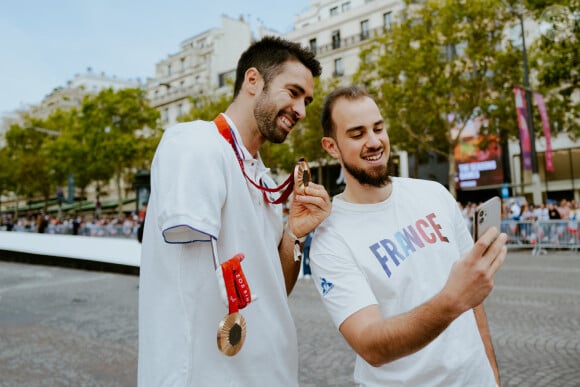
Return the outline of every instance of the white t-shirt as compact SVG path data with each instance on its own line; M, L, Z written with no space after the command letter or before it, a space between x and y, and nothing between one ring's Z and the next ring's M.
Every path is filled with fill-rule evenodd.
M288 305L284 279L277 248L283 232L281 207L266 203L261 192L246 181L231 146L221 136L212 122L197 121L179 124L166 130L154 157L151 172L151 193L143 238L140 275L139 319L139 357L138 378L140 386L298 386L298 353L295 327ZM246 340L239 353L230 357L219 352L216 337L220 321L229 313L221 297L213 263L210 236L217 238L218 259L223 262L238 253L246 254L242 266L251 291L258 298L240 312L247 322ZM246 172L257 182L261 179L271 187L275 185L260 159L252 158L244 147L232 122L228 119L243 155Z
M386 201L375 204L352 204L335 196L331 214L315 231L310 253L314 282L337 328L346 318L364 307L377 304L384 318L393 317L417 307L437 294L446 283L452 264L472 247L473 242L457 203L443 186L435 182L394 177L392 195ZM418 386L495 386L495 379L472 311L468 311L455 320L441 335L423 349L409 356L374 368L357 355L354 378L361 386L386 386L395 385Z

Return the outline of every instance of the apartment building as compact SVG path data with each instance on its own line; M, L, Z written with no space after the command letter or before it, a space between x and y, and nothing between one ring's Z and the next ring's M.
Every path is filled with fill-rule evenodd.
M61 86L56 88L42 100L39 105L31 107L31 111L35 117L46 118L57 109L66 110L75 107L80 107L84 96L88 94L96 94L102 90L109 88L116 90L127 88L140 88L142 83L137 79L122 79L108 75L102 72L98 73L93 71L90 67L84 73L76 74L73 79L68 81L65 86Z
M227 79L234 79L237 61L242 52L248 47L252 40L252 33L250 25L242 19L234 19L222 15L221 28L213 28L185 40L180 45L180 50L176 53L157 63L155 67L155 76L147 81L146 88L152 106L160 110L162 123L165 127L177 122L179 117L189 112L192 106L190 98L206 94L210 95L227 85Z
M323 68L321 79L336 77L347 80L355 73L359 65L359 52L361 45L373 37L381 34L390 27L396 18L396 13L405 7L403 0L313 0L309 8L295 18L295 30L284 35L287 39L298 42L311 49L315 53Z

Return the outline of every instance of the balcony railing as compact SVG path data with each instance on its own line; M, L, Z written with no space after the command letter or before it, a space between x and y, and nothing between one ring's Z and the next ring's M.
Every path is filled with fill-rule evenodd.
M336 43L330 42L330 43L317 46L317 56L325 55L331 52L343 49L347 49L358 46L362 42L381 35L384 34L385 29L383 27L379 27L367 31L366 30L364 34L359 32L359 33L345 37L340 39L340 44L336 45ZM335 48L334 46L338 46Z

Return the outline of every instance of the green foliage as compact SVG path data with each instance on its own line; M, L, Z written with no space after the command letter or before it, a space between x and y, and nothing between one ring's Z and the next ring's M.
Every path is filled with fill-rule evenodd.
M206 95L190 98L192 105L192 107L189 113L179 118L179 121L183 122L199 120L211 121L220 113L225 111L231 102L232 96L230 92L215 96L210 96Z
M445 0L441 1L426 1L422 7L408 7L403 13L400 22L384 35L370 42L360 53L361 65L355 77L355 82L364 84L376 97L388 125L391 142L397 148L418 154L429 151L449 157L458 138L452 131L459 133L463 130L465 124L476 112L493 119L493 130L499 130L503 137L517 135L516 129L512 87L522 80L521 54L508 44L504 45L502 32L513 18L500 0L484 0L462 1ZM450 187L453 186L454 166L450 165Z
M0 165L2 166L0 169L0 196L1 196L9 192L11 186L15 185L14 182L12 163L10 156L8 153L8 148L4 147L0 149Z
M1 186L3 190L14 192L18 195L31 197L41 195L47 200L55 192L57 186L62 186L71 173L75 178L75 185L83 190L93 182L108 181L115 175L118 179L128 171L148 166L159 138L156 131L159 114L157 110L149 106L142 89L124 89L116 91L107 88L96 95L86 95L80 108L65 111L57 110L44 120L24 115L22 126L13 125L5 135L6 147L2 151L3 157L8 158L8 165L12 166L10 174L0 176L0 180L9 186Z
M46 198L54 185L51 174L46 162L47 153L44 144L52 139L48 135L33 129L40 126L39 121L27 117L25 121L26 126L12 125L5 134L6 144L6 155L11 171L9 174L10 179L6 181L13 184L10 190L21 196L30 197L37 195L41 195Z
M537 90L545 97L552 129L556 131L561 130L566 132L573 137L580 136L580 102L572 96L580 91L580 20L573 21L574 13L580 14L580 0L566 0L564 1L528 1L530 7L537 17L543 21L542 15L546 12L546 7L555 5L560 8L551 8L564 10L567 17L568 24L559 30L557 36L550 34L544 34L530 46L530 63L537 74Z

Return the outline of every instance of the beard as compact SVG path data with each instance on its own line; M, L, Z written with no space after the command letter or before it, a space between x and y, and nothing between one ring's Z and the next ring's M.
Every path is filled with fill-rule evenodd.
M367 170L360 168L354 166L347 163L343 160L343 166L346 170L351 175L362 185L366 185L378 188L383 187L391 182L390 172L391 168L390 157L386 164Z
M278 127L278 123L277 121L279 113L274 103L269 98L268 90L264 90L258 99L254 108L254 116L255 116L258 129L262 136L271 143L279 144L284 142L288 134L284 129ZM291 115L296 123L297 118L294 113L288 112L285 114Z

